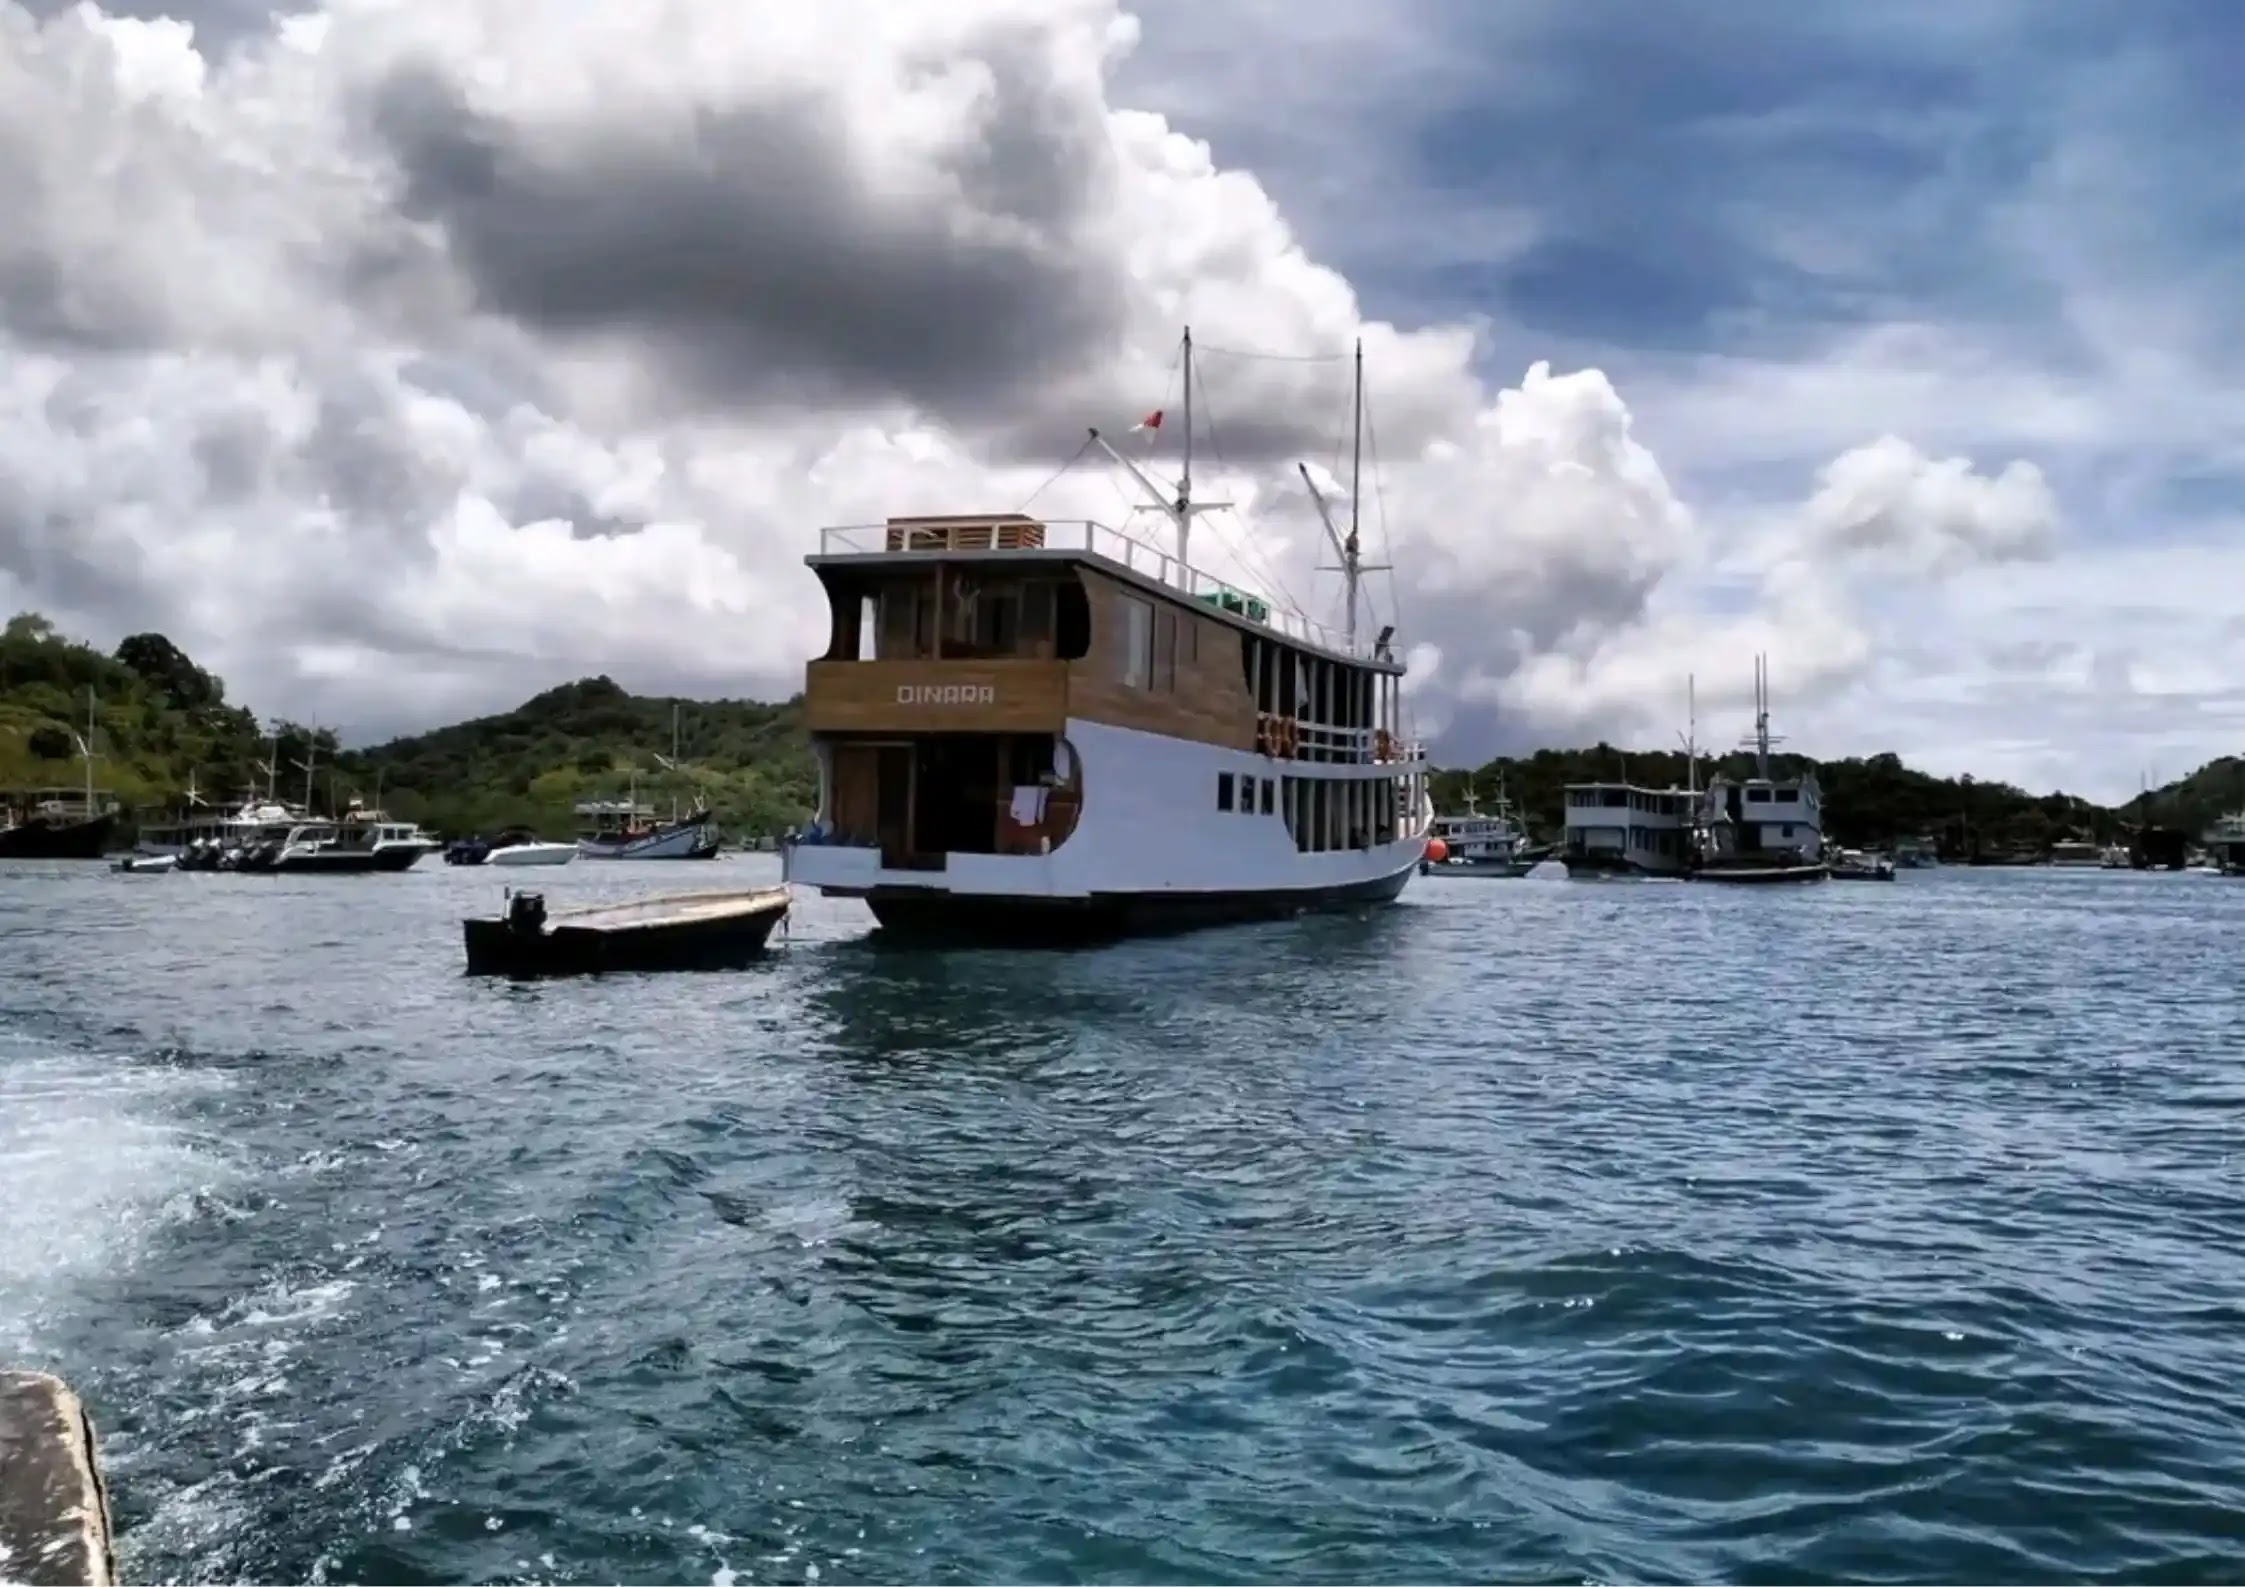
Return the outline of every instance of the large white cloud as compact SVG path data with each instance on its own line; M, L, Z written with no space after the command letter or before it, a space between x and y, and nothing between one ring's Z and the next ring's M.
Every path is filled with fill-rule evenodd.
M1252 509L1245 524L1200 535L1195 560L1308 596L1319 546L1292 464L1334 460L1349 393L1342 359L1235 357L1236 350L1331 355L1364 340L1382 465L1366 519L1395 554L1402 634L1424 665L1415 696L1459 756L1539 733L1625 729L1669 714L1684 674L1777 652L1781 681L1810 692L1864 675L1875 653L1851 570L1928 574L2046 551L2056 510L2033 466L1927 460L1902 440L1871 440L1801 486L1798 510L1748 523L1684 504L1604 374L1531 365L1509 390L1483 384L1472 327L1368 324L1350 283L1308 255L1263 187L1162 118L1111 102L1108 84L1138 25L1109 0L830 4L337 0L206 59L185 27L76 9L44 18L0 1L0 586L101 637L158 626L233 678L238 696L368 734L503 705L563 677L605 668L639 686L787 692L823 626L802 557L819 523L1024 502L1055 515L1119 516L1114 480L1093 470L1047 481L1090 424L1118 425L1174 395L1178 325L1204 342L1205 485ZM1702 597L1744 565L1744 606Z

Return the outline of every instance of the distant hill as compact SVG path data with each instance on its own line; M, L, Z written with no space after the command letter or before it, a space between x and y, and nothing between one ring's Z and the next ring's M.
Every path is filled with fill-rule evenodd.
M817 775L797 699L778 704L739 700L704 701L633 695L603 675L545 691L514 710L341 755L336 773L399 816L455 835L523 824L555 837L574 832L573 806L582 799L626 797L636 772L639 797L663 810L705 798L729 834L775 833L808 820L816 805ZM681 773L666 771L656 757L671 754L673 707L677 709Z
M2245 810L2245 758L2224 757L2211 762L2181 780L2141 794L2119 808L2128 819L2178 827L2197 838L2221 816Z
M203 790L231 790L249 782L263 753L258 721L250 711L227 704L222 681L203 671L160 634L131 635L112 656L61 635L46 618L26 612L11 619L0 632L0 788L80 785L85 777L76 737L86 731L90 690L95 717L96 783L128 806L170 799L194 774Z
M636 768L641 797L661 808L705 797L730 833L772 833L807 819L816 802L817 774L802 723L801 702L701 701L633 695L605 676L585 679L544 692L514 710L355 751L339 752L333 734L255 715L227 700L225 685L158 633L130 635L111 655L59 634L47 619L27 612L0 629L0 788L80 784L75 734L84 733L89 687L95 703L96 782L129 807L172 802L193 780L205 798L224 802L267 782L269 756L283 794L301 798L308 749L319 803L356 794L449 835L524 825L558 838L574 831L573 805L581 799L625 796ZM2219 815L2245 807L2245 758L2227 757L2113 810L2064 793L2036 796L2007 784L1935 777L1885 755L1809 763L1825 791L1829 835L1846 844L1882 844L1898 836L1932 835L1951 857L2040 849L2065 836L2109 842L2143 822L2181 827L2196 837ZM1459 810L1470 782L1487 808L1502 784L1532 831L1558 836L1564 784L1624 777L1653 786L1682 785L1686 772L1681 753L1624 751L1603 743L1435 773L1437 808ZM682 773L665 772L656 757L670 753L673 707L678 711ZM1739 773L1747 762L1735 754L1722 764Z
M356 751L339 751L334 734L278 719L261 723L250 710L227 703L225 686L160 634L132 635L111 656L60 634L46 618L27 612L0 629L0 788L80 785L85 773L76 746L86 727L89 688L95 711L96 784L130 809L174 803L192 782L206 801L226 803L273 780L284 797L303 798L305 760L313 762L316 804L360 796L443 833L464 833L524 824L554 837L572 834L578 799L626 796L636 768L640 796L660 808L704 797L730 833L776 832L807 819L816 804L816 769L801 724L800 702L700 701L634 696L604 676L551 689L510 712ZM655 756L671 751L673 706L678 709L681 773L664 772Z
M1814 769L1823 793L1828 836L1846 845L1882 845L1898 837L1931 836L1949 857L2046 849L2053 841L2074 836L2113 842L2127 825L2122 813L2061 792L2038 797L2007 784L1942 778L1907 767L1892 753L1824 762L1793 756L1777 757L1785 765ZM1567 784L1624 778L1652 787L1685 786L1687 768L1682 753L1624 751L1603 743L1588 749L1540 751L1528 757L1494 759L1476 770L1437 771L1433 790L1438 810L1459 811L1469 784L1488 809L1502 784L1519 818L1540 838L1557 839L1563 824L1563 788ZM1699 763L1702 785L1715 764L1736 776L1751 770L1750 757L1737 754Z

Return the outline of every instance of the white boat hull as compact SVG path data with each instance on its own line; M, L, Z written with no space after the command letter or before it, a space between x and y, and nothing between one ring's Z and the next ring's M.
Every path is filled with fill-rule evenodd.
M1373 782L1424 770L1423 766L1325 768L1072 718L1064 735L1081 763L1084 800L1076 827L1059 846L1044 854L949 853L939 869L889 868L879 848L803 842L786 851L786 876L833 895L865 898L884 925L904 921L930 929L999 927L1011 920L1131 931L1283 916L1311 910L1386 902L1400 894L1424 858L1433 813L1423 800L1390 838L1364 846L1304 853L1280 813L1218 808L1218 777L1277 779L1324 770L1347 771Z
M571 843L540 843L518 844L490 850L483 863L494 866L547 866L567 864L579 856L578 845Z

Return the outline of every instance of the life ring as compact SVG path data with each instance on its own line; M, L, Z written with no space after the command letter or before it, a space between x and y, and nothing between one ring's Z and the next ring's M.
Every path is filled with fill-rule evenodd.
M1375 731L1375 761L1384 763L1394 759L1394 741L1387 730L1381 729Z
M1276 725L1277 731L1278 752L1283 758L1293 759L1299 757L1299 721L1294 718L1288 717L1279 719Z
M1274 737L1273 718L1270 713L1258 713L1255 732L1255 752L1268 758L1274 754Z

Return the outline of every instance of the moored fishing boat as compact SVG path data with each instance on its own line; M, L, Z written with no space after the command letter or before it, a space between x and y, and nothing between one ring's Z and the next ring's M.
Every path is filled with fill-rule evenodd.
M87 692L87 713L85 733L69 732L85 768L83 789L51 788L0 796L0 859L100 859L106 852L118 826L120 811L115 801L97 792L94 779L95 739L97 732L96 699L90 687Z
M575 807L584 828L575 848L583 858L603 860L658 860L715 859L721 848L721 833L711 812L704 807L668 821L660 821L654 808L635 799L622 801L588 801Z
M819 817L787 850L787 874L830 895L864 899L883 928L950 939L974 935L1030 940L1154 931L1394 900L1428 849L1427 761L1408 739L1393 626L1359 638L1362 367L1357 363L1357 450L1346 533L1311 487L1346 583L1345 627L1338 633L1195 568L1187 556L1193 519L1224 504L1194 501L1191 482L1191 337L1184 345L1186 453L1174 488L1090 434L1176 530L1174 553L1105 525L1001 514L892 518L880 526L828 529L810 562L830 603L831 642L808 667L805 714L822 775Z
M1464 813L1435 816L1427 859L1422 861L1422 874L1515 878L1524 876L1553 854L1552 845L1532 846L1511 816L1509 803L1500 787L1495 814L1481 814L1476 793L1470 786L1464 798Z

